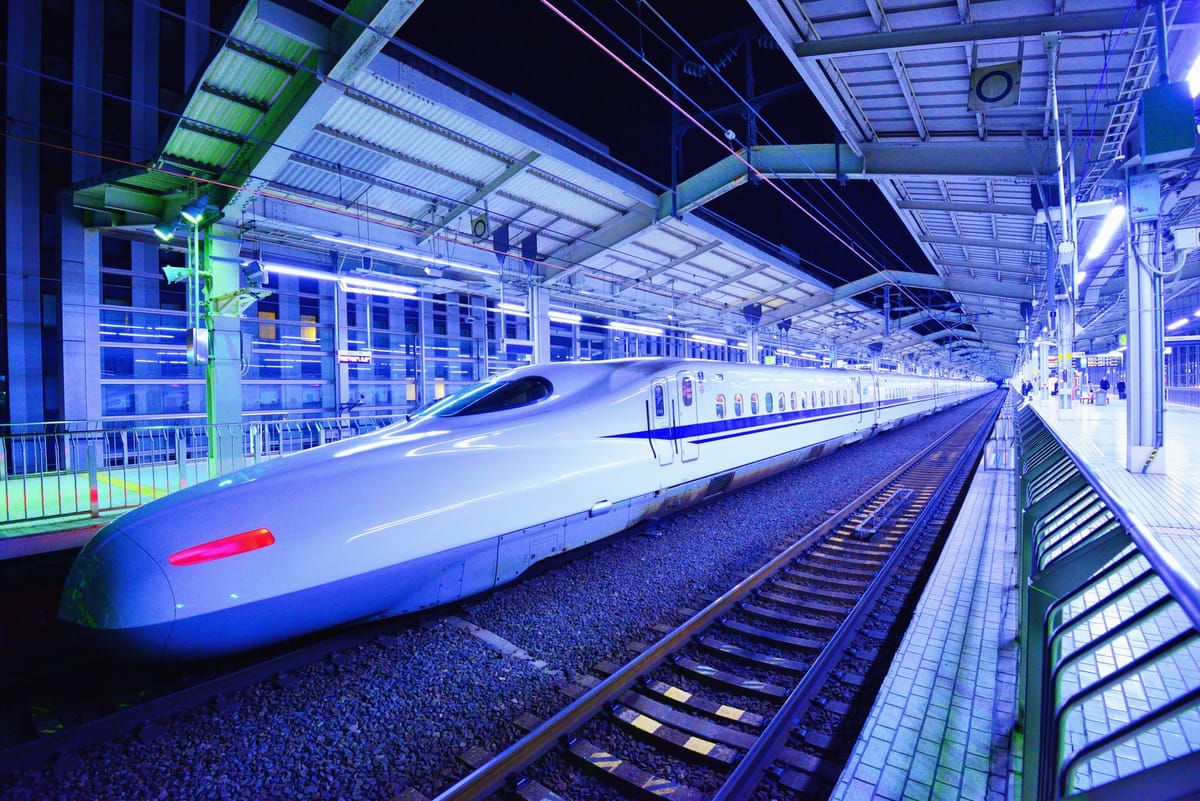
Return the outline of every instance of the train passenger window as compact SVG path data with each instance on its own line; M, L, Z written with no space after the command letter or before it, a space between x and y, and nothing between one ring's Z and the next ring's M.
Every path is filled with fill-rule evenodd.
M741 393L737 393L734 397L734 411L735 415L740 417L743 413L743 397Z
M791 410L795 412L798 408L797 401L797 393L793 391L790 395Z
M665 399L662 385L655 385L653 389L655 412L656 417L665 417Z
M773 397L772 393L767 392L765 396L765 411L770 414L773 410Z
M826 404L826 394L823 389L820 393L820 404L823 408Z
M786 410L784 393L780 392L777 399L777 406L779 411L782 412Z
M750 414L755 416L758 412L759 404L759 398L758 393L752 393L750 397Z
M725 406L726 402L725 395L718 393L715 398L715 405L716 417L719 419L723 419L725 415Z
M691 377L684 377L681 381L681 393L683 405L686 407L690 407L693 403L693 381Z

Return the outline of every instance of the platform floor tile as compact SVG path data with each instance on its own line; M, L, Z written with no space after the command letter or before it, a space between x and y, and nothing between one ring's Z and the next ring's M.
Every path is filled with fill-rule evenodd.
M1017 672L1016 628L1017 624L1015 489L1013 470L986 470L977 472L939 562L915 610L913 622L890 669L851 758L832 795L835 801L962 799L966 801L999 801L1014 797L1019 774L1019 748L1014 748Z

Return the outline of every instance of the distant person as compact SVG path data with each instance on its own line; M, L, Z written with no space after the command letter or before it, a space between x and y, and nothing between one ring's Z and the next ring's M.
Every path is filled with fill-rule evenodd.
M1107 376L1103 376L1099 384L1099 394L1096 402L1107 405L1108 401L1108 392L1110 388L1110 383Z
M1059 387L1059 383L1056 378L1053 383L1052 387L1051 396L1058 396Z
M1126 399L1126 384L1123 379L1119 379L1117 384L1117 388L1119 399L1123 400Z

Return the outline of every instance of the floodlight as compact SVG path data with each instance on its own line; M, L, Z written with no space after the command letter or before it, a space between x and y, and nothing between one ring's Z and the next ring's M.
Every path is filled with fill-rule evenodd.
M174 233L180 222L180 218L177 214L170 222L164 221L153 226L153 230L158 239L164 242L170 242L174 237Z
M242 264L242 271L245 276L247 284L252 287L257 287L263 285L267 279L267 273L259 261L250 261Z
M168 283L176 283L187 280L191 271L189 267L164 266L162 269Z
M207 210L209 198L207 194L203 194L191 201L181 209L180 215L189 223L193 225L198 225L203 219Z

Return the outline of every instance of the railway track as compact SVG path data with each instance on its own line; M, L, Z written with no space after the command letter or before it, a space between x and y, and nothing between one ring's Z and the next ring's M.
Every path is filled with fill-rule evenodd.
M947 519L959 500L1001 403L990 403L829 520L624 665L602 664L574 690L575 700L548 720L517 720L529 733L498 755L467 755L475 770L438 796L436 801L464 801L494 797L546 801L612 797L666 797L679 801L825 797L837 778L905 626L905 612L912 607L939 548Z

